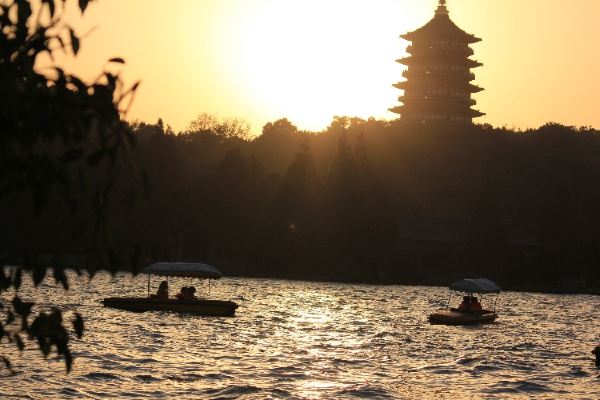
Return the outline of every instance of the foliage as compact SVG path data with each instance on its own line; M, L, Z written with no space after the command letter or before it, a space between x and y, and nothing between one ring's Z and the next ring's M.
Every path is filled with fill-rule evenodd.
M131 228L126 237L135 242L144 242L154 249L153 258L171 258L175 242L180 242L183 258L206 260L223 268L228 274L379 282L444 284L451 279L474 273L486 275L509 287L525 280L544 281L546 285L559 285L563 278L573 276L600 283L596 265L600 258L595 241L600 234L600 213L595 205L600 201L600 191L596 183L600 175L600 135L597 130L550 124L524 132L482 125L427 125L338 117L322 132L302 132L285 118L265 125L262 134L251 141L222 140L209 130L191 140L187 134L151 136L152 125L134 131L139 140L133 156L148 172L158 194L150 204L137 208L133 221L121 224ZM448 242L435 239L439 228L454 235ZM418 240L403 240L399 233L410 231L422 235Z
M189 124L187 131L188 134L194 134L210 132L224 139L236 139L248 140L250 137L250 126L248 122L240 118L224 118L220 119L213 115L205 113L201 113L198 117Z
M32 221L43 223L44 219L59 216L58 232L70 230L64 219L76 213L86 215L93 229L87 236L77 232L72 233L83 238L77 247L63 247L65 253L94 254L87 261L87 266L93 268L110 266L115 258L111 243L108 214L111 204L109 193L114 187L134 138L120 117L126 110L119 107L132 99L137 87L126 88L116 73L104 72L94 82L88 83L56 66L45 75L36 69L36 61L43 55L51 57L58 50L78 54L81 45L79 35L62 21L67 0L43 0L39 3L23 0L8 0L0 3L0 152L0 199L11 206L13 219L6 219L9 227L0 237L0 292L13 288L16 293L11 303L0 302L5 317L0 328L0 339L11 341L22 351L25 345L22 335L37 343L45 357L54 347L59 356L64 358L67 370L71 370L72 358L68 345L69 334L64 327L61 312L55 308L32 315L33 303L22 301L18 296L24 271L29 271L36 286L45 278L47 266L53 268L54 279L68 289L68 283L64 270L68 263L53 246L42 248L19 237L18 227ZM83 320L77 313L72 324L78 337L83 334ZM83 14L86 10L89 0L79 0L78 7ZM123 59L113 58L108 62L122 64ZM7 357L2 357L9 370L11 365ZM43 236L52 236L48 229ZM80 259L74 265L81 266Z

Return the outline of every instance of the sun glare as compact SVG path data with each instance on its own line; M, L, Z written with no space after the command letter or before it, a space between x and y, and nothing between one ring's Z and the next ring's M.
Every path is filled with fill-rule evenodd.
M119 67L125 81L131 84L139 79L142 83L127 118L153 122L161 117L177 131L183 129L200 113L242 118L251 123L253 134L259 134L264 124L285 117L302 129L319 131L329 125L334 115L385 118L397 118L387 109L399 104L397 98L403 93L390 85L401 80L403 67L394 60L404 57L407 43L398 36L420 27L432 18L438 0L173 0L166 6L161 0L104 0L92 4L83 18L74 1L66 19L84 37L79 55L56 53L57 65L86 79L94 79L111 57L123 57L128 63ZM474 96L480 111L487 113L478 122L534 127L551 119L570 124L598 125L598 116L593 107L598 103L600 58L589 52L589 38L597 37L597 26L592 19L600 7L581 0L565 8L559 0L483 2L452 0L447 5L454 22L464 30L482 38L482 42L473 45L474 59L485 65L475 71L475 84L485 89ZM54 63L43 59L38 61L38 68ZM530 15L537 16L542 25L531 23ZM550 26L564 26L564 29L544 29ZM576 73L564 74L570 68L576 68ZM511 21L511 29L506 30L506 21ZM568 26L565 21L579 21ZM556 57L566 51L568 56Z
M397 36L409 27L410 18L400 2L383 1L373 4L363 1L334 0L326 1L288 1L262 0L238 8L235 12L243 14L233 38L227 36L227 45L223 44L223 50L231 76L236 76L241 85L240 95L250 96L259 113L286 117L305 129L321 129L327 126L334 115L392 117L387 109L394 104L399 93L390 85L400 78L402 67L393 61L402 55L405 46Z

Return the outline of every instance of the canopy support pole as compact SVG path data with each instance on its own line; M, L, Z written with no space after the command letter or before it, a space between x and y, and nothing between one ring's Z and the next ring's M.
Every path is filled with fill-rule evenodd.
M148 274L148 286L147 284L148 292L148 298L150 298L150 274Z
M446 308L447 310L449 307L449 306L452 294L452 291L450 291L448 300Z
M495 312L496 308L496 304L499 293L496 293L496 297L494 303L494 307L493 312Z
M208 294L209 299L210 297L211 281L209 277L208 281L209 287Z

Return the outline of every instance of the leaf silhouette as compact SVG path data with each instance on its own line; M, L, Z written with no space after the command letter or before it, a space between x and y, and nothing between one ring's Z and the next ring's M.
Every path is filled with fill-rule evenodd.
M15 318L14 313L12 311L8 311L7 314L7 316L6 323L4 324L8 325L14 322Z
M47 271L45 267L40 266L36 266L33 271L32 275L33 283L34 281L34 286L37 286L42 282L46 275Z
M72 28L69 28L70 39L71 41L71 45L74 55L77 55L80 48L80 43L79 39Z
M65 276L64 269L55 267L53 271L54 278L56 283L61 282L64 288L64 289L68 290L69 288L68 280L66 274Z
M17 346L21 352L23 351L25 346L23 341L21 338L17 333L16 335L15 333L14 338L16 342Z
M55 4L54 0L44 0L44 3L48 4L49 9L51 18L54 17L55 11Z
M17 267L13 274L13 285L18 292L22 282L22 269Z
M84 13L89 3L89 0L79 0L79 7L81 11L82 15Z
M72 322L78 339L81 339L83 335L84 327L84 323L83 319L79 313L75 313L75 318Z
M9 359L3 356L0 358L4 363L6 368L12 372L14 373L14 371L12 369L12 365Z
M73 358L69 349L67 348L64 353L65 363L68 374L71 370L73 361Z

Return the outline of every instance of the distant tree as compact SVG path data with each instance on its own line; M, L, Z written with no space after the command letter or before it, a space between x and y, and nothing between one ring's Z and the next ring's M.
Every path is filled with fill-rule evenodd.
M385 260L385 251L396 245L397 237L397 211L391 196L391 186L390 177L384 165L375 165L370 156L366 135L362 130L356 137L356 143L354 149L354 156L356 168L355 186L360 210L357 222L361 236L359 240L363 244L356 249L357 257L361 259L362 274L366 277L373 278L376 274L375 268Z
M239 260L246 247L260 194L257 190L263 171L261 164L253 157L249 158L243 155L239 149L232 149L226 153L222 160L216 168L212 185L212 197L210 217L215 234L217 249L222 260L228 263Z
M319 191L320 185L313 158L309 145L306 141L301 147L296 157L283 177L281 184L281 206L286 209L283 212L287 219L286 225L293 223L302 213L302 208L315 202L317 196Z
M211 133L225 139L236 139L249 140L251 136L249 123L243 119L239 118L223 118L221 119L213 115L206 113L201 113L197 118L190 123L187 129L187 134L202 133Z
M487 179L481 188L473 208L470 220L464 240L466 261L472 272L478 271L491 273L496 276L500 273L507 259L509 240L506 223L501 212L498 202L497 195L499 188L491 183L490 179Z
M273 206L269 209L268 218L272 223L269 237L266 246L276 246L280 248L279 254L287 264L295 265L299 259L307 258L308 253L313 253L317 249L315 245L316 239L320 234L318 227L319 223L319 204L321 193L321 184L317 175L314 160L307 141L301 147L298 153L280 182Z
M272 123L270 122L265 125L262 130L262 136L289 136L294 135L298 133L298 128L287 119L283 118L276 121Z
M327 199L326 203L327 213L330 216L326 228L334 245L340 253L340 257L345 257L348 263L352 262L354 265L348 265L344 267L349 277L354 271L349 268L356 267L355 250L361 245L360 238L361 234L359 221L362 217L361 213L362 209L360 202L360 189L357 183L357 171L355 157L346 132L342 132L338 140L338 149L326 181L325 191Z
M252 142L253 151L261 161L267 171L283 174L290 164L296 154L298 148L311 135L299 131L298 128L287 119L283 118L276 121L265 124L262 130L262 134Z
M80 39L74 30L62 22L66 1L44 0L34 8L29 0L5 0L0 6L0 200L21 204L31 202L33 214L38 218L53 204L67 205L71 213L80 210L95 215L89 245L69 251L85 251L96 256L89 258L89 267L117 267L116 254L111 249L107 215L111 202L110 191L116 184L123 158L129 151L134 139L119 115L125 111L137 87L125 88L118 75L106 71L95 81L89 84L57 67L47 74L40 73L35 67L39 55L52 55L55 50L69 51L76 56L80 48ZM54 279L68 289L69 285L63 268L67 266L60 254L39 255L34 243L16 243L11 233L13 226L4 224L0 238L0 292L13 288L17 291L11 303L0 301L0 307L5 318L0 326L0 340L5 338L23 352L26 337L37 344L45 357L54 349L65 361L68 372L71 368L73 358L68 347L69 333L63 325L62 312L48 304L40 305L51 309L32 316L33 303L22 301L18 294L24 270L30 271L36 286L44 279L48 267L52 267ZM77 313L72 324L78 337L83 334L83 318ZM79 9L85 13L89 0L79 0ZM8 370L13 368L7 356L1 356ZM124 63L121 58L112 58L111 63Z
M365 124L366 122L365 120L358 117L338 116L334 116L332 121L329 127L328 126L328 131L346 131L350 129L355 127L359 127Z

